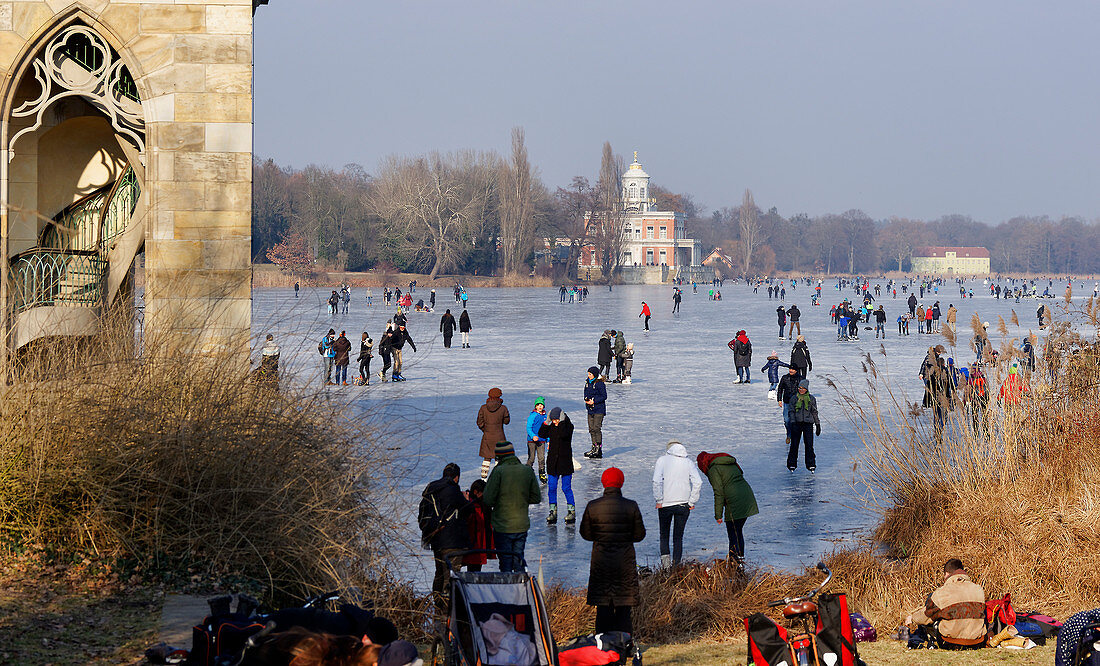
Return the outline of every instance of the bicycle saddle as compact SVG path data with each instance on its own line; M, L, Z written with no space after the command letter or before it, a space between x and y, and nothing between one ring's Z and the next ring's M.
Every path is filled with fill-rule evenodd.
M791 618L798 616L817 612L817 605L811 601L804 601L786 605L782 612L784 617Z

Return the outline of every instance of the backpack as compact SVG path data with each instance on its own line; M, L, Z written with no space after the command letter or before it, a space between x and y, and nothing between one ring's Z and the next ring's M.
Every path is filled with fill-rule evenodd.
M616 631L574 637L558 647L558 661L561 666L624 666L629 663L633 666L642 666L642 657L630 634Z
M989 633L992 636L998 634L1006 628L1015 624L1017 620L1016 614L1011 605L1010 593L1001 599L986 600L986 621Z
M448 515L444 516L434 493L422 497L418 509L418 522L421 532L421 544L424 549L431 550L430 544L437 534L442 531L448 522L458 515L457 509Z
M820 594L817 601L818 611L817 634L820 653L824 655L830 651L836 655L835 666L866 666L858 654L852 620L844 593ZM823 656L823 661L827 662Z
M324 356L324 341L323 339L320 343L319 341L317 348L319 355Z

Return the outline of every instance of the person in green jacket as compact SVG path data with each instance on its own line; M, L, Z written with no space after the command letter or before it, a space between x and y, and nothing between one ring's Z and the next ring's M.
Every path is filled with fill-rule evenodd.
M530 523L527 505L541 503L541 492L538 480L532 468L524 464L516 457L512 443L503 441L496 444L495 453L498 463L489 476L482 501L492 509L492 523L495 546L498 553L501 572L524 571L524 551Z
M708 453L704 451L697 455L697 464L700 470L708 479L713 489L716 522L720 524L725 521L729 543L729 558L735 561L739 566L743 566L745 545L743 534L743 528L748 518L759 513L758 506L753 492L735 458L726 453Z

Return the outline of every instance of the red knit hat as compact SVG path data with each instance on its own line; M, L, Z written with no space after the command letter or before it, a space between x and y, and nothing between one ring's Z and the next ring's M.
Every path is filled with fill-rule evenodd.
M615 467L610 467L604 471L601 477L601 482L604 488L617 488L621 489L625 480L624 473L619 469Z

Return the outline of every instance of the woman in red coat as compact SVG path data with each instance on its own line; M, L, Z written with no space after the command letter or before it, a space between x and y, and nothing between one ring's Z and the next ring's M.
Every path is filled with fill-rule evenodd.
M472 483L468 493L468 498L473 508L467 519L470 548L475 549L494 549L493 534L491 523L491 508L484 503L483 496L486 485L485 480L477 479ZM479 572L489 559L496 559L495 555L483 553L472 553L463 557L462 563L467 566L467 571Z

